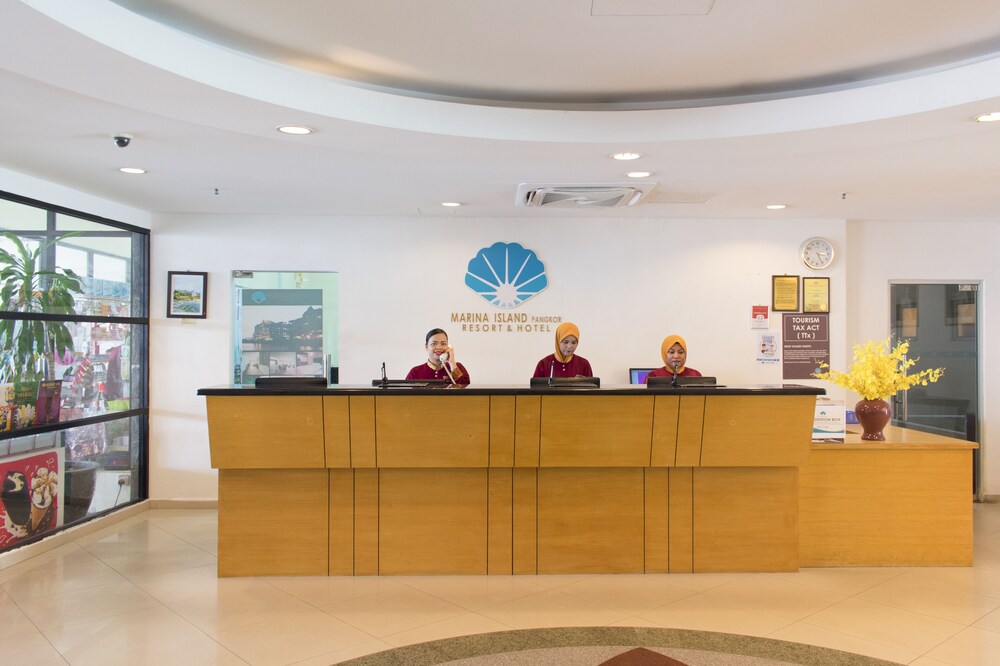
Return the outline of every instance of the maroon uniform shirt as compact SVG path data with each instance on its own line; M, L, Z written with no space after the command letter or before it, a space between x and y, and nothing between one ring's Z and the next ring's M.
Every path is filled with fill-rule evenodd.
M593 372L590 363L585 358L574 354L568 363L563 363L556 359L555 354L550 354L539 361L535 369L533 377L551 377L564 378L580 376L589 377L593 377Z

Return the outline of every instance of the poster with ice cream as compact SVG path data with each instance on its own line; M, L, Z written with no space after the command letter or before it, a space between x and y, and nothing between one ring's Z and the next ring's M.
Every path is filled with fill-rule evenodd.
M64 449L58 448L0 459L0 477L2 484L0 495L0 549L15 544L20 541L52 530L64 523L61 485L64 469Z

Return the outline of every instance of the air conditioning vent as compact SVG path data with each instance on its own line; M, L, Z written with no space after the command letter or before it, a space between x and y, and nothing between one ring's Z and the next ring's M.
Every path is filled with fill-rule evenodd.
M580 208L596 207L603 208L633 206L658 185L652 182L634 183L572 184L554 184L522 183L517 188L516 205L521 207Z

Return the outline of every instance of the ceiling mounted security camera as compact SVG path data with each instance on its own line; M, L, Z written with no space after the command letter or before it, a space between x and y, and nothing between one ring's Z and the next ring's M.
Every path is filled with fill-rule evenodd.
M112 138L116 146L123 148L128 147L133 137L133 136L129 134L113 134Z

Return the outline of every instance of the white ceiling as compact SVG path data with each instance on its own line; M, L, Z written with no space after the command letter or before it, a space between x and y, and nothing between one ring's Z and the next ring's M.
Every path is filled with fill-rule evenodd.
M1000 209L1000 123L974 123L974 115L1000 110L1000 3L995 0L460 0L211 0L0 0L0 166L153 212L325 215L361 215L751 217L995 220ZM630 209L534 210L515 207L515 191L521 182L582 183L623 182L628 169L651 171L658 186L646 201ZM273 130L278 124L305 124L318 130L309 137L288 137ZM625 165L607 157L618 150L640 151L645 157ZM135 135L130 147L118 149L110 138L115 132ZM121 165L147 168L144 176L121 175ZM790 205L782 212L764 210L775 201ZM461 209L442 209L441 201L460 201Z

